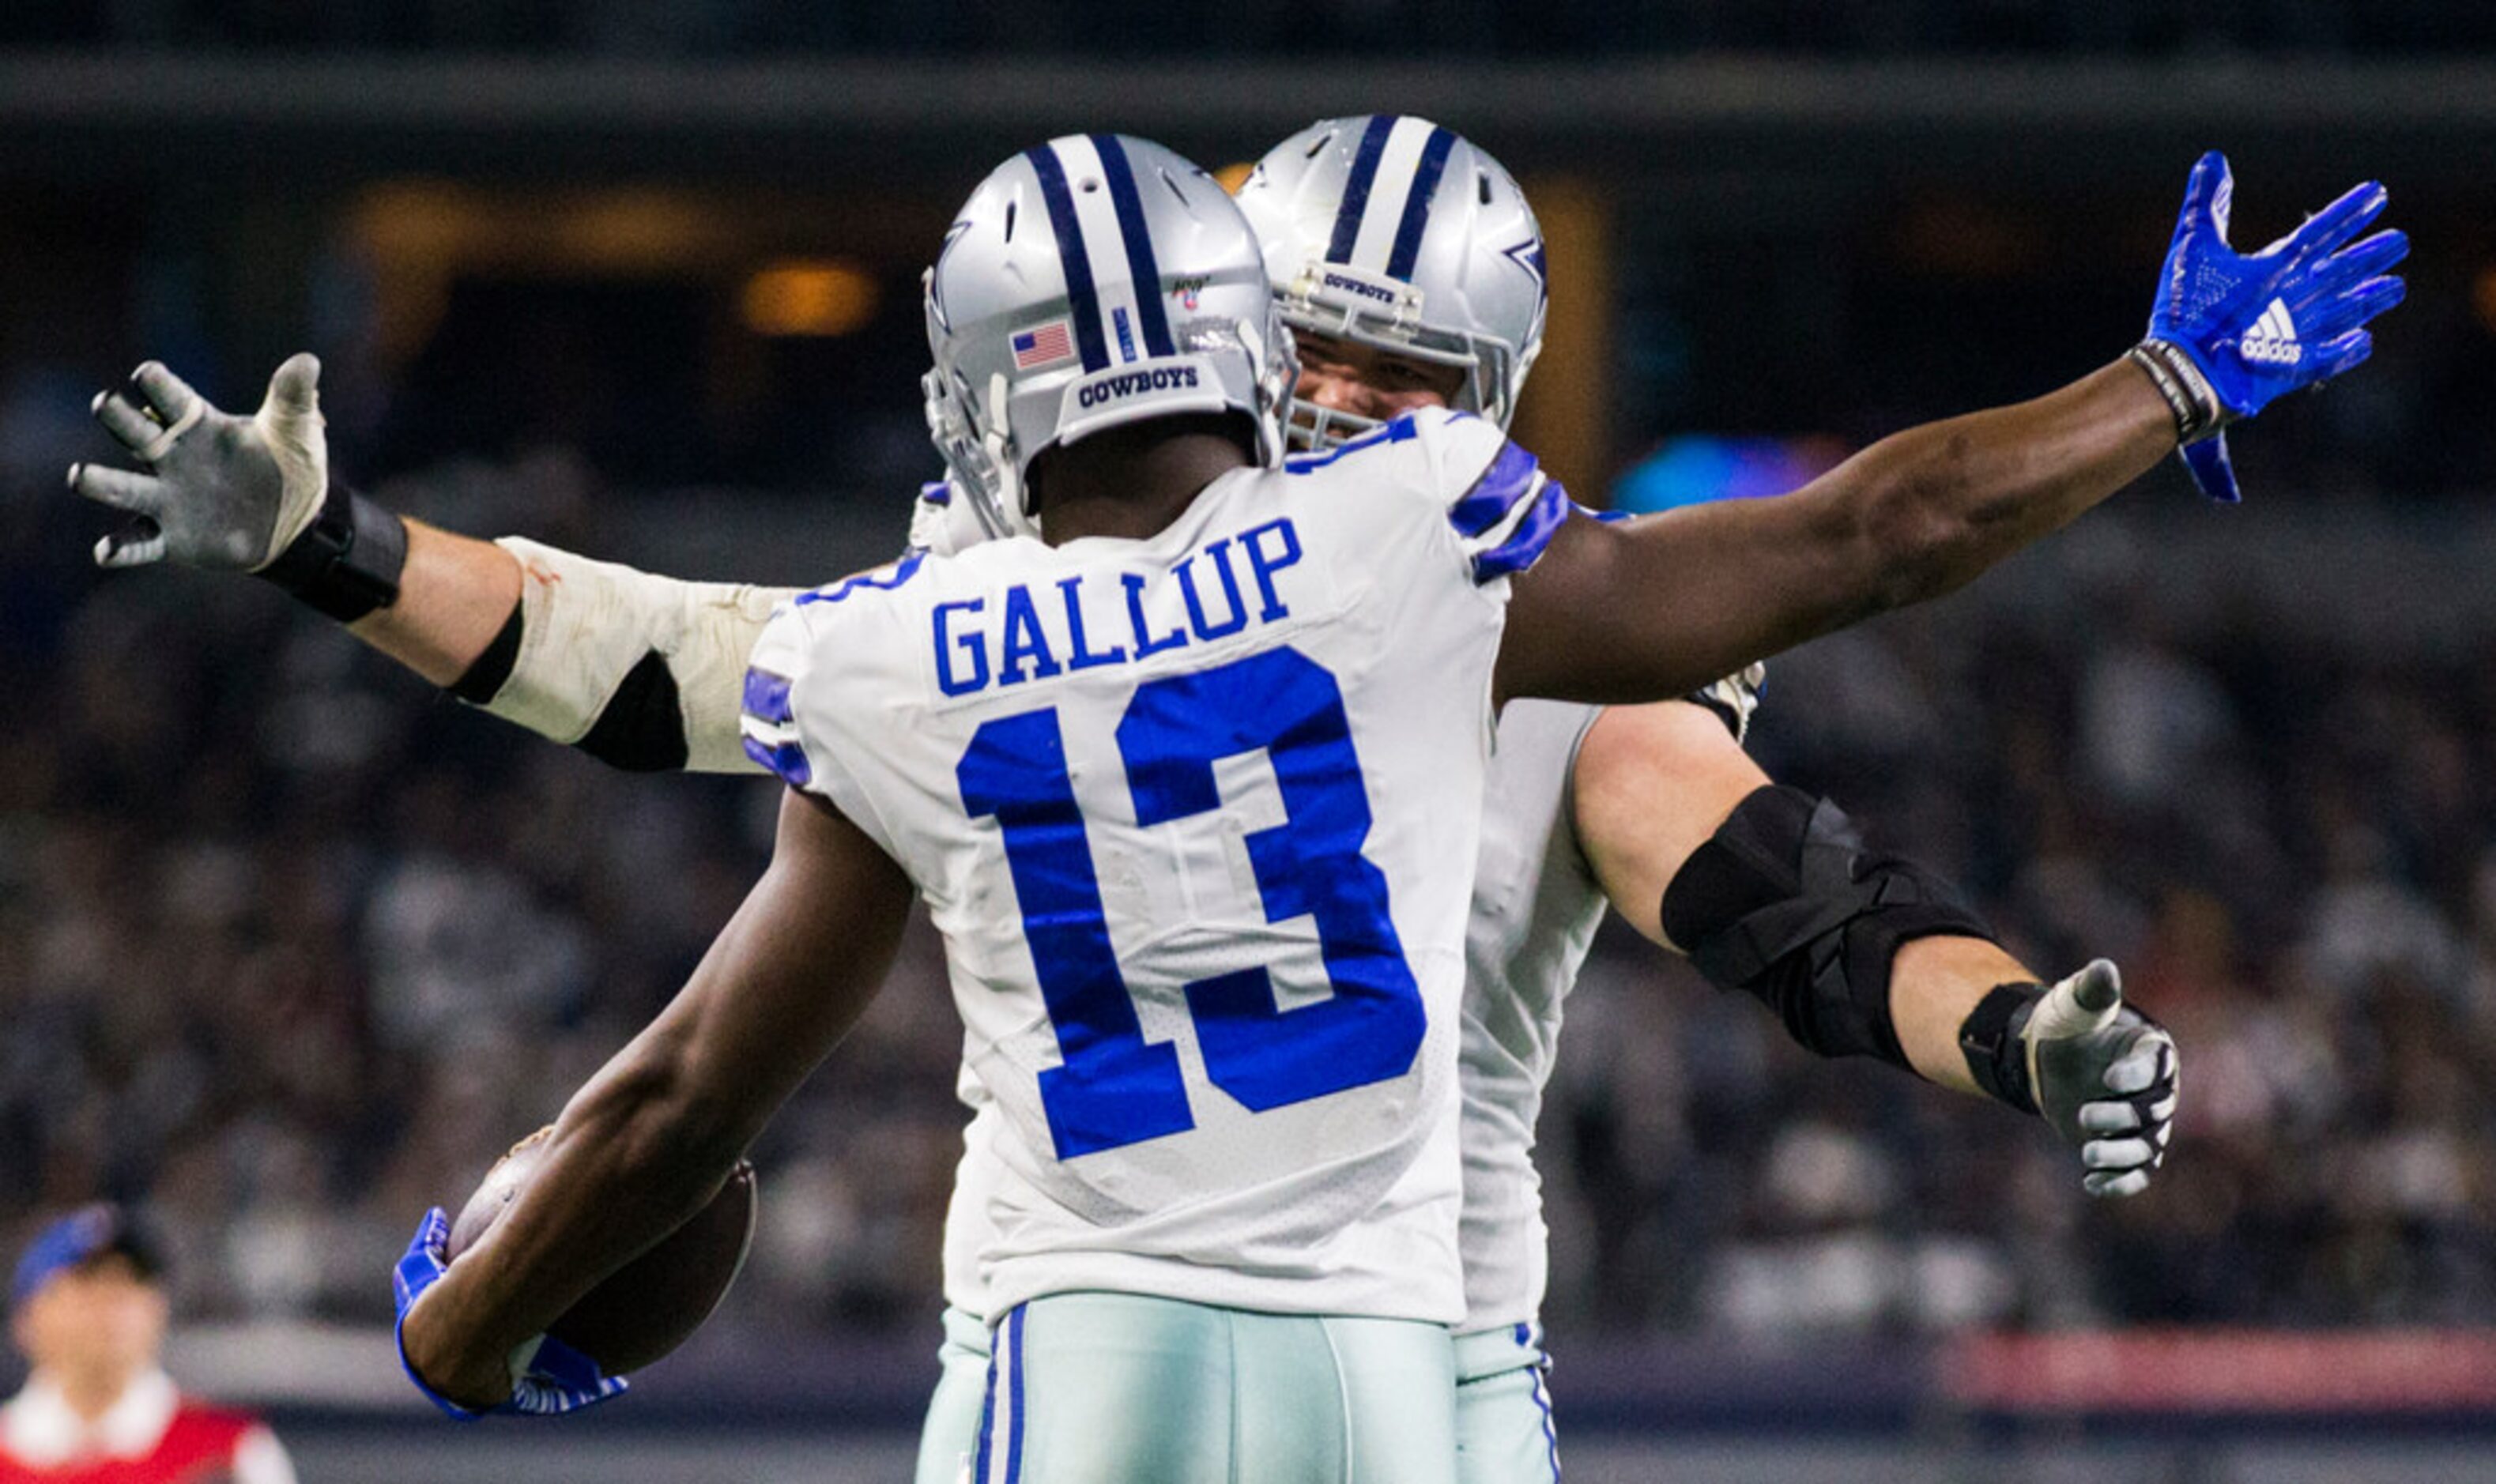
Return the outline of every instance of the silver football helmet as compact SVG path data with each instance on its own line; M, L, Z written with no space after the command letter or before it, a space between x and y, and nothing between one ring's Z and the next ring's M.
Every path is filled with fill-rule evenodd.
M1000 533L1037 534L1041 514L1030 507L1028 469L1041 450L1140 418L1194 412L1236 412L1252 419L1259 461L1270 468L1284 452L1282 423L1297 369L1254 233L1218 181L1161 145L1121 135L1066 136L1016 156L993 171L962 207L923 283L932 365L922 384L931 434L963 492Z
M1411 359L1464 368L1466 377L1453 405L1506 427L1541 345L1546 307L1543 237L1516 182L1489 154L1443 127L1410 115L1324 119L1265 153L1236 196L1259 235L1286 321L1293 328L1361 343ZM1325 447L1377 426L1373 419L1295 400L1290 434L1295 447Z

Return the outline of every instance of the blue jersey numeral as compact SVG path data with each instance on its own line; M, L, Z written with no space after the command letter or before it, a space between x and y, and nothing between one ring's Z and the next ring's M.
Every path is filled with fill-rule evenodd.
M1135 1006L1111 948L1082 817L1074 794L1055 711L1047 707L983 724L956 770L964 804L972 817L997 816L1045 1007L1058 1036L1062 1066L1041 1072L1042 1098L1060 1159L1071 1158L1194 1128L1175 1047L1144 1041Z
M1424 1037L1425 1010L1389 916L1387 879L1361 852L1372 821L1338 686L1330 673L1289 647L1139 686L1116 732L1139 825L1153 827L1219 809L1215 761L1265 749L1288 813L1285 823L1253 833L1244 841L1269 921L1311 915L1333 995L1288 1011L1278 1007L1266 969L1251 967L1184 987L1209 1078L1246 1107L1260 1112L1398 1076L1409 1069ZM1041 1093L1059 1157L1069 1159L1193 1128L1174 1047L1146 1041L1109 942L1084 824L1073 791L1053 707L984 723L956 770L966 809L998 818L1045 1004L1058 1038L1063 1065L1041 1074Z

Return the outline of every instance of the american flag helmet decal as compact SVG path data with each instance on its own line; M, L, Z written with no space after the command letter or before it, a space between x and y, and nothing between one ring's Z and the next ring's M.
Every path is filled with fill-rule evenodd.
M1011 346L1016 369L1025 370L1051 365L1073 358L1075 353L1069 322L1060 317L1011 336Z

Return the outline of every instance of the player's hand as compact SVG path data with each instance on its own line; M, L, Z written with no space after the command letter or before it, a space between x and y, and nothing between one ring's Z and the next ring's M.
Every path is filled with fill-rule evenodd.
M276 368L261 409L248 418L219 411L157 361L143 362L121 387L98 395L92 407L96 419L144 467L141 472L83 463L72 467L67 478L74 491L136 517L123 529L104 537L94 549L97 565L118 569L165 560L201 568L249 572L267 567L310 524L322 508L328 481L326 439L317 398L318 359L298 353Z
M987 528L978 503L963 495L950 479L925 482L914 504L907 544L909 549L927 551L938 556L951 556L1002 534Z
M2225 156L2213 149L2195 165L2161 278L2148 336L2181 350L2205 384L2215 425L2253 416L2280 394L2324 382L2361 363L2372 351L2366 322L2401 301L2403 280L2385 274L2409 251L2406 234L2392 229L2354 241L2384 210L2388 195L2378 181L2356 186L2285 236L2253 254L2239 254L2227 243L2233 181ZM2199 487L2212 499L2232 502L2239 497L2222 432L2187 444L2184 458Z
M447 1274L450 1221L441 1207L429 1210L392 1275L397 1345L404 1372L421 1392L453 1419L468 1421L492 1412L548 1417L574 1411L619 1395L630 1388L626 1376L607 1376L593 1360L562 1342L543 1334L513 1352L508 1361L509 1400L483 1407L461 1405L427 1381L408 1355L407 1322L420 1298Z
M2078 1148L2084 1167L2083 1187L2093 1196L2123 1196L2143 1190L2165 1158L2177 1103L2177 1057L2172 1036L2151 1018L2123 1002L2119 974L2111 962L2100 959L2051 988L2037 1005L2020 1033L2037 1109L2064 1138Z

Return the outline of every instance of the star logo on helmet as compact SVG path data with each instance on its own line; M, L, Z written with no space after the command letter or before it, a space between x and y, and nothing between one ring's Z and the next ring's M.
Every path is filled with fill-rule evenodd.
M1547 294L1546 271L1544 246L1539 237L1530 237L1502 251L1503 255L1530 276L1536 283L1539 297Z

